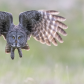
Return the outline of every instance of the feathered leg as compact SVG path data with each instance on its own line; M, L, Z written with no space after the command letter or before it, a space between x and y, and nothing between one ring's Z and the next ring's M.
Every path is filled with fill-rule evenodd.
M11 47L11 59L14 59L14 52L15 48Z
M17 48L18 50L19 56L22 57L22 53L21 48Z

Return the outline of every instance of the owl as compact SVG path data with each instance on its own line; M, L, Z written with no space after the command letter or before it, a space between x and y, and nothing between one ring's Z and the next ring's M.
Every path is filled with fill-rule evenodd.
M66 20L64 17L60 16L58 16L59 12L58 11L50 10L30 10L32 11L28 11L20 13L19 18L19 23L18 25L14 25L13 22L13 17L11 13L4 12L0 11L0 36L2 35L5 39L7 42L5 49L6 54L7 53L10 53L11 59L14 59L14 50L17 49L20 57L22 57L22 53L21 49L29 50L30 49L28 43L27 45L27 40L29 40L31 36L33 36L35 40L41 42L43 44L47 44L49 47L51 44L51 43L56 46L59 44L57 44L57 40L61 43L63 43L63 41L60 35L59 34L59 33L63 35L64 36L65 36L68 34L63 30L68 28L67 25L66 25L63 23L62 22Z

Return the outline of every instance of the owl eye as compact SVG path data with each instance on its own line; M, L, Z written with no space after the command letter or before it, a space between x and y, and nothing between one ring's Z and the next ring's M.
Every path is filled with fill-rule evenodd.
M20 37L17 38L20 39Z
M12 38L15 39L14 35Z

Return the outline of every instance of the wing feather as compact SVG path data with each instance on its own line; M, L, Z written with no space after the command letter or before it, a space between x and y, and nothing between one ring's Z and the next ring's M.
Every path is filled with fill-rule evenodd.
M57 23L55 24L64 29L65 29L69 28L67 27L68 26L63 23L59 21L54 22Z
M52 40L53 45L57 46L58 45L56 39L54 37Z
M60 13L58 11L52 10L47 10L46 12L51 14L54 15L58 15Z
M9 13L0 11L0 36L3 35L5 39L6 37L6 35L10 27L13 23L13 18L11 14Z
M55 37L60 43L63 43L63 41L60 35L56 32Z
M56 40L57 40L61 43L63 43L63 41L61 37L58 33L63 34L61 35L65 36L68 34L63 30L68 28L67 25L66 25L63 23L61 22L67 20L63 17L62 16L58 16L59 12L58 11L50 10L44 11L46 10L40 10L38 11L27 11L20 14L19 19L20 24L19 22L19 24L23 25L23 27L27 29L27 31L31 33L31 34L35 39L36 40L42 43L43 44L47 44L49 47L51 44L51 43L56 46L58 45Z
M57 29L58 33L62 34L64 36L68 35L67 34L62 28L58 27Z

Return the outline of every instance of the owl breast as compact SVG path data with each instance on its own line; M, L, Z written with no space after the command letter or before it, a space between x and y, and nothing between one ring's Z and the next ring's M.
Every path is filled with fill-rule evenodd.
M25 46L27 41L27 37L24 31L22 31L19 29L14 29L14 32L13 30L9 32L8 33L6 38L7 42L10 46L15 48L24 47Z

